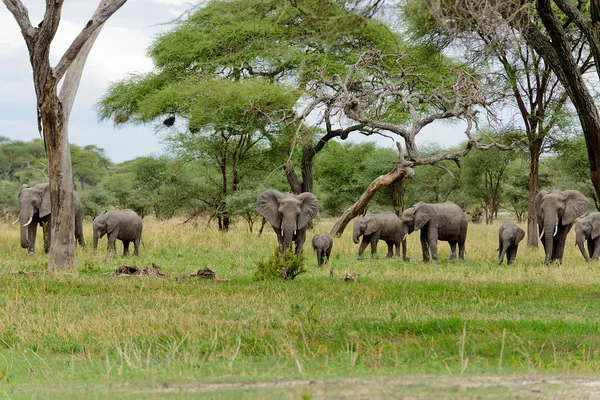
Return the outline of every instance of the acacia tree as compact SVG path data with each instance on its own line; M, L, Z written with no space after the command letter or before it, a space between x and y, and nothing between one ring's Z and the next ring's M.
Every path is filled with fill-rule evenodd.
M332 229L331 234L340 235L351 220L362 212L379 189L414 177L414 167L421 165L434 165L444 168L440 161L453 159L456 163L473 148L484 149L497 148L507 150L513 150L519 142L506 145L495 143L483 144L471 134L475 122L476 108L487 108L489 101L493 101L493 93L488 93L482 77L473 72L442 57L435 57L438 63L435 73L425 71L405 54L386 56L374 49L363 54L348 74L328 83L329 94L322 92L318 98L335 108L353 123L360 123L370 128L393 135L401 142L396 142L399 155L398 163L391 171L374 179L358 200L344 212ZM462 119L468 123L465 134L468 139L464 147L454 151L445 151L425 156L420 154L415 138L424 127L437 120L451 120Z
M50 47L59 26L64 0L46 0L46 7L43 20L36 26L32 25L27 9L20 0L2 0L6 7L11 12L19 26L29 52L37 103L37 111L38 129L44 140L47 155L52 217L48 270L59 270L72 268L74 261L73 177L68 140L68 122L87 57L106 20L112 16L127 0L102 0L91 18L53 68L50 62ZM62 86L59 94L58 85L62 80Z
M600 22L600 1L594 0L573 2L569 0L532 0L525 2L518 0L498 0L482 2L477 0L461 0L450 3L445 0L422 0L430 11L445 27L453 27L456 23L454 16L449 18L445 11L451 8L453 15L460 15L464 21L471 22L484 20L489 30L505 31L509 27L515 30L552 70L564 88L577 113L586 143L591 180L597 196L600 195L600 113L594 97L595 85L600 75L600 36L598 29ZM595 68L597 76L594 80L584 79L583 73L591 67ZM583 41L583 46L575 46L579 41ZM505 40L511 39L505 36Z

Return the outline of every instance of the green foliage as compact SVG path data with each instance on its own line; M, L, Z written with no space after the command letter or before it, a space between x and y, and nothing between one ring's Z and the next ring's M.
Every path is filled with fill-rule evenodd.
M297 254L290 249L282 253L278 246L276 247L272 255L267 260L261 260L256 262L256 270L254 276L254 280L258 281L271 280L292 280L299 275L305 273L306 269L304 267L304 257L303 253Z
M318 154L315 160L315 180L318 186L319 199L322 213L326 215L338 215L347 207L355 202L372 180L378 176L389 172L398 160L398 154L392 149L377 148L373 143L342 143L331 141L325 149ZM374 210L389 209L395 206L392 201L390 188L385 188L377 193L369 206Z
M105 210L110 209L114 201L110 193L102 186L96 186L78 193L84 208L84 215L93 219Z

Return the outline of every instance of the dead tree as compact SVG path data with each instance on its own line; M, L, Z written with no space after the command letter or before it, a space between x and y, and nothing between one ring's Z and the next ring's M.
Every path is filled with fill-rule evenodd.
M102 0L91 18L53 68L50 63L50 47L59 26L64 0L46 0L46 7L43 20L35 26L31 23L27 9L20 0L2 0L6 7L11 12L19 26L29 52L37 101L37 111L38 129L44 140L48 161L48 172L51 196L51 208L52 222L48 269L57 270L72 269L74 262L73 177L68 138L68 122L87 57L99 33L107 19L112 16L127 0ZM59 94L58 85L62 80L62 86Z
M408 56L402 55L386 56L373 50L363 54L347 75L322 86L328 88L329 94L321 94L315 97L329 106L339 109L352 124L359 124L374 132L388 136L395 135L403 144L396 142L399 153L398 163L388 174L377 177L368 187L358 201L347 209L332 228L331 233L340 236L349 222L363 211L378 190L382 187L391 185L414 176L414 167L421 165L435 165L452 173L439 163L444 160L453 160L457 162L473 148L486 149L493 147L508 150L516 148L517 142L507 146L495 143L482 145L472 134L476 108L487 109L489 101L494 101L494 93L487 93L489 86L484 83L482 78L469 71L452 66L446 67L446 71L438 71L443 81L436 85L431 84L428 77L418 71L419 66L407 61ZM421 157L416 142L416 137L424 127L436 120L462 119L467 122L466 137L467 141L463 148L453 151L443 152L425 157Z

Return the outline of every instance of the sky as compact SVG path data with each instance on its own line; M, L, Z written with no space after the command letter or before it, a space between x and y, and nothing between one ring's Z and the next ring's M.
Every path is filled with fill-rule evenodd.
M117 163L143 156L161 154L165 151L160 143L165 133L156 133L152 126L128 126L115 128L111 121L99 122L94 107L98 100L107 90L111 82L125 78L128 74L150 72L153 68L152 61L146 55L146 50L157 35L173 28L169 23L180 16L199 0L128 0L124 6L107 21L88 58L69 124L69 142L82 146L93 144L105 149L107 157ZM35 112L35 95L27 50L18 26L4 5L0 3L0 135L16 140L28 141L39 137ZM98 2L91 0L65 0L61 23L51 49L51 61L53 66L93 14ZM418 137L418 143L433 142L445 146L454 145L465 139L463 126L459 124L434 123L424 129ZM35 26L42 20L45 2L39 0L22 0L29 11L31 22ZM393 141L386 138L363 137L354 134L352 141L375 141L382 146L395 148Z

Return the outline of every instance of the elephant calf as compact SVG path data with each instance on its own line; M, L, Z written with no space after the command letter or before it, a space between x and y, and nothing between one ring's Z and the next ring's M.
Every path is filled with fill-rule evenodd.
M129 243L134 242L134 254L138 256L139 245L141 240L143 225L142 221L138 214L132 210L127 209L122 211L114 210L105 211L93 220L93 248L97 251L98 240L106 234L108 237L108 250L116 253L116 247L115 243L117 239L121 240L124 248L123 252L123 256L127 256L129 251Z
M499 231L499 246L497 250L499 253L499 264L502 264L505 254L507 257L507 263L509 266L516 257L518 249L519 242L524 238L525 234L524 230L512 222L507 222L500 226Z
M598 260L600 256L600 212L593 212L578 221L575 228L576 234L576 242L587 263L591 260ZM588 247L587 252L584 244L587 240Z
M315 235L312 240L312 248L316 251L317 255L318 266L324 265L325 260L324 259L326 256L327 260L326 261L329 261L333 243L333 239L331 233L324 233L320 235Z
M363 236L359 249L358 260L362 260L364 251L369 244L371 245L371 252L374 256L377 251L377 244L379 240L385 241L388 246L388 250L387 257L390 258L394 256L393 248L396 247L396 256L400 256L400 246L402 243L402 254L404 261L410 261L406 256L406 241L405 236L407 232L407 228L396 214L392 213L384 213L380 214L368 214L364 216L359 216L355 221L353 228L353 240L355 244L358 244L360 236Z

